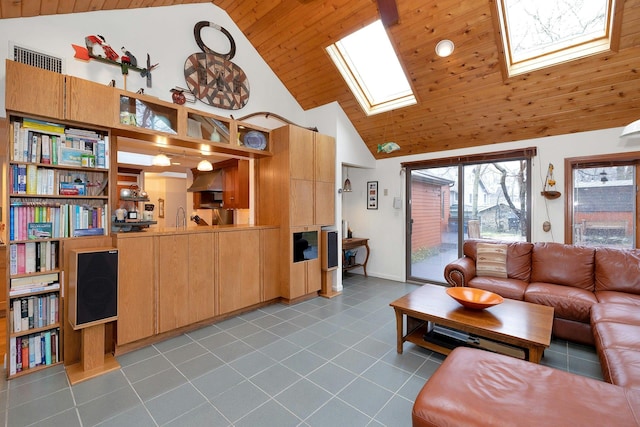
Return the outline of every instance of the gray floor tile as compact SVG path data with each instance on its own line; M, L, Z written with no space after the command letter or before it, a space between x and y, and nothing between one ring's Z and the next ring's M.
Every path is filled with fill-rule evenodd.
M81 424L78 413L75 407L59 413L34 424L30 425L32 427L81 427Z
M152 346L148 346L116 357L122 368L123 368L158 355L159 355L158 350Z
M61 390L68 389L68 383L66 374L63 372L59 372L49 377L41 379L37 381L30 382L19 386L10 388L8 396L8 407L11 408L51 394Z
M258 373L272 366L277 362L264 354L259 352L254 351L228 364L247 378L249 378Z
M218 333L211 335L199 340L199 343L211 351L228 344L237 341L237 338L223 331Z
M261 327L262 328L268 328L272 327L281 323L283 323L283 320L275 316L271 315L266 315L262 317L251 321L252 323L257 325Z
M428 380L416 375L412 375L402 387L398 390L397 394L410 400L414 401L420 390L421 390Z
M387 353L381 358L384 362L410 373L414 373L427 359L425 356L406 351L399 355L395 349Z
M129 387L129 383L120 369L91 379L77 384L71 388L76 404L77 405L84 403L124 387Z
M305 419L331 399L334 396L306 379L301 379L275 397L277 401L301 419Z
M157 350L161 352L165 352L188 344L194 341L187 335L183 334L160 342L153 345Z
M192 380L198 377L206 374L223 365L225 363L214 355L210 353L206 353L186 362L176 365L176 368L186 377L190 380Z
M244 381L244 377L236 371L231 368L227 365L224 365L206 374L199 377L192 381L193 385L207 398L210 400L214 398L228 389Z
M332 362L356 374L360 374L370 367L377 359L353 349L349 349L332 359Z
M200 427L205 426L218 427L223 427L230 426L230 422L221 415L209 402L206 402L164 425L167 427Z
M144 427L154 427L157 425L143 404L141 404L118 414L104 421L97 426L101 427L123 427L127 426Z
M243 339L245 343L256 349L260 349L280 339L277 335L265 330L259 332L249 336Z
M171 362L176 365L191 360L208 352L203 346L195 342L190 342L190 343L180 347L164 352L164 356Z
M258 332L263 330L263 328L253 323L247 322L232 328L227 329L226 332L239 339L245 338Z
M315 343L322 338L318 335L312 332L308 331L302 328L300 331L292 333L285 338L289 341L299 346L305 348Z
M164 357L158 354L158 355L123 368L122 370L129 381L134 383L156 374L170 368L171 366L170 362Z
M354 380L357 376L351 372L343 368L332 363L327 363L316 370L307 376L307 379L318 385L331 393L336 394Z
M575 357L569 356L568 361L568 371L574 373L585 376L601 380L603 380L600 364L596 361L587 360L582 358Z
M253 348L247 344L241 341L234 341L234 342L210 351L222 360L228 363L241 357L253 351Z
M116 411L121 412L125 412L134 407L140 405L141 401L136 394L131 388L123 388L78 406L78 410L83 426L92 426L109 419L117 415Z
M285 359L302 350L303 349L299 346L286 340L280 339L260 349L260 351L275 360L280 361Z
M288 368L280 364L276 364L259 373L251 378L251 382L267 393L272 396L277 394L297 381L302 377L300 375Z
M333 339L327 338L323 338L308 347L307 346L307 350L325 359L329 360L333 358L339 354L345 351L348 347L332 340Z
M442 364L440 361L429 358L429 359L425 361L415 373L417 375L425 379L425 380L430 378L438 367Z
M185 383L188 380L174 367L160 372L133 384L133 387L143 401L147 401L159 395L167 392Z
M303 350L280 362L285 366L298 373L304 376L326 363L326 360L306 350Z
M383 407L375 417L375 420L387 427L403 427L410 426L412 423L411 414L413 405L413 401L408 400L400 396L396 395Z
M367 426L372 419L353 407L336 398L332 398L328 403L313 414L305 421L309 426L314 427L341 426L358 427L363 426Z
M192 339L197 341L220 332L222 331L217 325L213 324L214 325L209 325L187 333Z
M286 337L302 329L302 328L290 322L286 321L276 325L267 329L280 337Z
M393 349L395 352L395 346L390 343L385 343L377 340L370 337L366 337L361 341L354 345L353 348L366 354L376 359L380 358Z
M9 389L23 385L31 382L38 381L45 378L51 377L61 372L65 372L64 365L55 365L55 366L26 375L15 378L10 381L8 385Z
M280 427L297 426L302 421L289 411L274 401L270 400L261 406L239 420L233 425L236 427L253 427L257 426L264 427Z
M190 384L184 384L179 387L158 396L146 402L145 405L158 425L162 425L179 417L195 408L205 402L205 398Z
M219 411L228 419L232 422L234 422L246 415L270 399L270 397L249 381L243 381L243 382L227 390L210 401L218 411Z
M388 390L394 393L402 387L411 376L411 374L407 372L381 361L378 361L363 373L362 377L367 379Z
M383 407L392 396L392 393L365 379L361 378L357 378L337 395L341 399L371 417L375 416L378 411Z

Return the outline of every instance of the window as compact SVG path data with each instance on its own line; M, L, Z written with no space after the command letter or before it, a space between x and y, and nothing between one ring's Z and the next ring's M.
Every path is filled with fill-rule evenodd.
M414 95L381 21L377 20L373 23L331 45L325 49L328 53L366 114L371 115L415 104L416 100Z
M550 66L612 49L613 38L615 0L498 0L496 3L499 23L508 75L511 76Z
M515 241L530 241L530 197L531 159L536 153L535 147L526 149L413 162L401 164L407 170L407 219L406 230L407 280L445 283L443 274L445 266L462 255L463 240L470 238L482 238Z
M604 161L601 155L596 158L566 159L571 176L567 183L572 187L566 190L570 198L566 235L565 240L578 245L629 248L637 248L637 226L638 198L636 190L638 182L638 165L640 165L640 153L633 153L629 159L629 155L612 156Z

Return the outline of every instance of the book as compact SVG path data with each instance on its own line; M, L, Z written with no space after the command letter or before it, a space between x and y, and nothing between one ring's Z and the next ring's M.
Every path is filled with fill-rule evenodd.
M9 374L11 375L15 375L17 371L17 358L16 339L15 337L11 337L9 346L10 350L9 361Z
M64 125L59 124L40 120L29 118L23 118L22 122L22 126L25 128L32 129L38 131L56 134L62 134L66 131Z
M22 337L16 337L16 371L18 372L22 371L22 364L23 366L22 359L22 341L23 341Z
M13 141L12 150L10 151L11 155L11 160L16 161L21 161L21 152L20 148L21 132L21 123L17 121L13 121Z
M45 364L47 365L51 365L52 363L51 342L51 331L48 331L44 332L44 338L45 360Z
M16 332L21 332L22 330L21 325L22 327L22 322L21 318L22 314L21 304L21 300L17 299L12 301L12 306L13 318L11 331Z
M20 299L21 311L21 331L27 331L29 328L29 321L28 300L26 299L22 299L21 301Z
M52 222L35 222L27 224L27 232L28 230L27 236L29 240L52 238Z
M24 273L35 273L36 271L35 265L36 253L36 242L28 242L24 244L25 250L25 269Z

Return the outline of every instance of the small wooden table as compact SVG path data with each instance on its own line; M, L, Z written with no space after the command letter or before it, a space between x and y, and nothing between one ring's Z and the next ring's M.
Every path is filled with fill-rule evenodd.
M428 349L445 355L451 353L451 349L425 340L424 335L429 331L430 323L465 332L496 342L524 349L526 359L539 364L544 351L550 344L554 309L550 307L505 298L503 303L484 310L471 310L464 307L447 295L443 286L426 284L420 288L396 300L390 304L395 310L397 326L397 352L401 354L403 350L403 342L408 341ZM403 328L406 315L406 334Z
M358 263L350 265L342 265L343 272L355 268L362 267L364 272L364 276L367 277L366 267L368 262L369 254L368 238L349 238L345 239L342 239L342 246L343 254L345 250L353 249L364 246L366 250L366 255L363 263Z

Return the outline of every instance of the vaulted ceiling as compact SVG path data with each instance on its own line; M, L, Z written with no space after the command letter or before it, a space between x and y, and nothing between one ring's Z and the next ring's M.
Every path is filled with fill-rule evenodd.
M503 77L498 33L494 25L495 0L397 0L399 22L387 29L419 101L417 105L373 116L366 116L349 90L325 51L326 46L377 19L379 15L377 0L213 0L214 4L226 11L305 110L336 101L340 104L374 156L378 158L421 153L623 126L640 118L640 0L616 0L622 17L618 51L600 54L512 78ZM0 18L132 8L208 2L204 0L110 0L96 1L62 0L36 0L26 1L0 0ZM456 48L451 57L441 58L434 53L435 44L444 37L454 41ZM391 154L377 153L377 145L388 141L398 142L402 149Z

